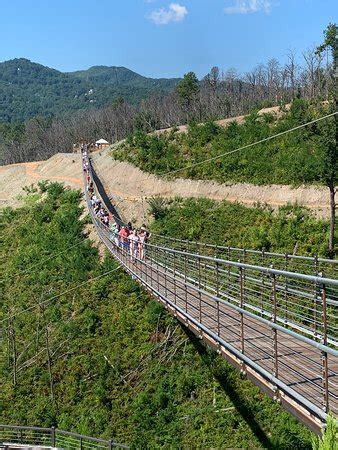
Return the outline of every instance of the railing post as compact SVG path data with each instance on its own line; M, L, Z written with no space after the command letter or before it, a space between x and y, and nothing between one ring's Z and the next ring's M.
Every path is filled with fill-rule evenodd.
M243 267L240 267L240 308L244 308L244 275L243 271L244 271ZM242 354L244 354L245 345L244 342L244 316L242 312L240 314L240 322L241 320L240 327L241 349Z
M56 433L55 433L56 431L54 426L52 426L51 429L51 445L52 447L56 447Z
M264 299L265 287L265 283L264 272L262 272L262 281L261 298L261 316L263 316L264 306ZM261 255L262 257L261 265L264 266L265 264L265 249L263 246L262 251Z
M326 351L322 351L322 376L323 398L323 410L327 413L329 409L329 398L328 375L328 355ZM326 291L326 287L324 283L322 286L322 344L326 346L327 344L327 306Z
M174 301L175 305L177 304L177 300L176 296L177 298L176 291L176 254L174 251L173 271L174 279Z
M285 277L284 297L284 309L285 321L287 324L288 318L288 279L289 278ZM285 261L284 270L287 271L288 269L288 265L289 257L287 253L285 255Z
M313 306L314 312L313 311L314 329L314 335L316 338L317 332L317 325L318 317L317 319L318 309L318 304L317 306L318 300L318 288L317 283L314 283L314 302ZM318 276L318 257L317 253L314 257L314 266L315 276Z
M220 285L219 280L219 264L220 263L216 262L216 296L219 297L219 283Z
M80 439L80 450L83 450L83 440L81 436Z
M150 278L151 286L154 286L153 273L153 254L154 250L152 246L150 249L151 254L150 261Z
M230 278L231 280L231 268L229 264L228 266L228 290L230 290L231 283ZM230 250L230 246L228 246L228 259L230 262L230 257L231 255Z
M158 265L156 270L157 274L157 288L158 292L160 290L159 287L159 274ZM157 253L159 253L159 250L157 250ZM159 260L161 260L160 257Z
M184 273L185 291L185 312L189 311L188 310L188 300L187 283L187 256L185 253L184 258Z
M23 431L24 430L20 429L20 442L22 445L23 441Z
M198 255L198 279L199 297L199 322L202 323L202 304L201 287L201 259Z
M109 440L108 443L108 450L112 450L113 448L113 444L112 440Z
M276 327L271 329L273 341L273 359L274 369L273 373L275 377L278 377L278 338L277 331ZM276 284L276 275L272 273L272 322L276 324L277 310L277 305Z
M164 253L165 251L164 265L165 263L165 270L164 274L165 280L165 296L167 301L167 267L168 263L167 252L165 249Z

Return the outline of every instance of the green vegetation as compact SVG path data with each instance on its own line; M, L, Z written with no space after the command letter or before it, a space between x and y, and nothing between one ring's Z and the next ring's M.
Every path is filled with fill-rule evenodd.
M314 438L312 446L313 450L338 450L338 433L337 420L330 414L328 416L326 429L325 429L321 438L317 437Z
M71 73L62 73L58 71L22 58L0 63L0 122L18 122L37 116L53 116L88 108L105 106L117 99L122 97L132 103L138 103L143 99L155 93L167 93L173 90L179 79L153 79L144 77L123 67L93 67L87 70Z
M86 219L81 220L80 195L57 184L40 183L39 190L29 188L26 206L18 210L5 209L2 216L3 256L1 260L2 294L1 314L5 327L0 360L1 394L0 422L55 426L95 436L111 437L120 442L126 442L136 448L198 448L253 447L311 449L311 433L278 405L269 399L213 352L205 348L198 339L193 338L128 276L120 270L111 257L101 258L85 236ZM192 226L187 206L201 212L191 200L185 205L177 203L176 213L172 207L166 215L167 232L175 232L171 228L181 215L180 226L187 237ZM287 245L288 237L299 224L286 213L279 246ZM111 270L109 276L104 276L52 300L47 299ZM322 233L320 226L306 219L307 229L315 236ZM264 221L269 214L261 210L247 210ZM214 207L219 224L226 218L218 216L217 206L207 202L209 214ZM233 238L232 243L244 243L239 232ZM205 227L203 233L212 237L213 228ZM224 229L234 223L234 219L223 224ZM163 226L162 218L155 227Z
M255 208L249 208L239 204L235 204L224 201L220 203L209 199L176 199L169 202L159 199L156 202L152 201L150 211L158 217L151 227L153 232L178 238L236 247L252 249L263 249L270 251L292 254L296 248L298 254L307 255L326 255L329 230L329 222L325 220L316 220L305 207L287 205L279 208L278 212L273 212L271 208L262 205Z
M189 114L192 110L193 104L196 100L196 97L199 91L199 82L194 72L188 72L183 78L177 86L176 90L179 100L185 111L187 115L187 121L189 121Z
M281 119L277 120L273 114L264 114L259 117L255 111L247 117L242 125L233 122L224 129L211 120L202 125L190 123L187 134L174 131L159 135L147 135L139 131L132 136L112 154L115 159L126 160L151 173L162 174L177 170L172 176L186 178L215 180L219 182L248 182L256 184L284 184L299 185L305 183L325 183L327 168L327 140L334 141L334 119L331 118L250 148L189 168L189 166L217 156L262 139L287 130L329 112L329 107L318 106L314 107L305 100L295 99L289 112L285 112Z

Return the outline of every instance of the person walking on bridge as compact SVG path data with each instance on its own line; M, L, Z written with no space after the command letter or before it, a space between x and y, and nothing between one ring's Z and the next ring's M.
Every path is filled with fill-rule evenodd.
M130 256L131 262L134 262L137 257L138 254L139 238L138 234L136 229L133 229L129 236L128 236L130 252Z
M128 251L129 247L129 244L128 237L130 233L128 228L129 227L126 226L122 227L119 233L120 241L122 249Z

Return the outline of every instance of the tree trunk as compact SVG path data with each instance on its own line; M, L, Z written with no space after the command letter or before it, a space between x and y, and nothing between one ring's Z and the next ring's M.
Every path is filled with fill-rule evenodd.
M330 193L330 222L329 243L329 257L332 258L334 257L335 243L335 194L335 190L334 183L330 183L329 187Z

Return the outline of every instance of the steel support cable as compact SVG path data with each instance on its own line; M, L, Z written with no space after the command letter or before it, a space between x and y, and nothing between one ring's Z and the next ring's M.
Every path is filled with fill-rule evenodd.
M284 131L275 134L249 144L247 144L236 149L215 156L210 158L207 158L201 161L187 165L181 168L158 174L157 177L161 176L162 177L170 175L204 164L204 163L216 160L228 155L233 154L246 149L254 146L271 140L284 135L291 132L304 128L310 125L326 119L335 116L338 112L338 110L334 112L305 123ZM149 177L148 173L146 176Z
M329 114L300 125L268 137L262 139L253 143L251 143L225 153L194 163L193 163L182 168L177 169L167 172L159 174L161 176L166 176L174 174L184 170L192 168L210 161L216 160L223 157L240 151L271 140L286 134L305 127L338 114L338 110L334 112Z
M66 290L41 302L23 310L19 311L15 314L9 315L4 319L1 320L0 323L2 323L6 321L31 310L39 306L47 303L77 289L105 276L116 271L121 268L121 264L119 266L104 273L85 281L81 283L76 286Z

